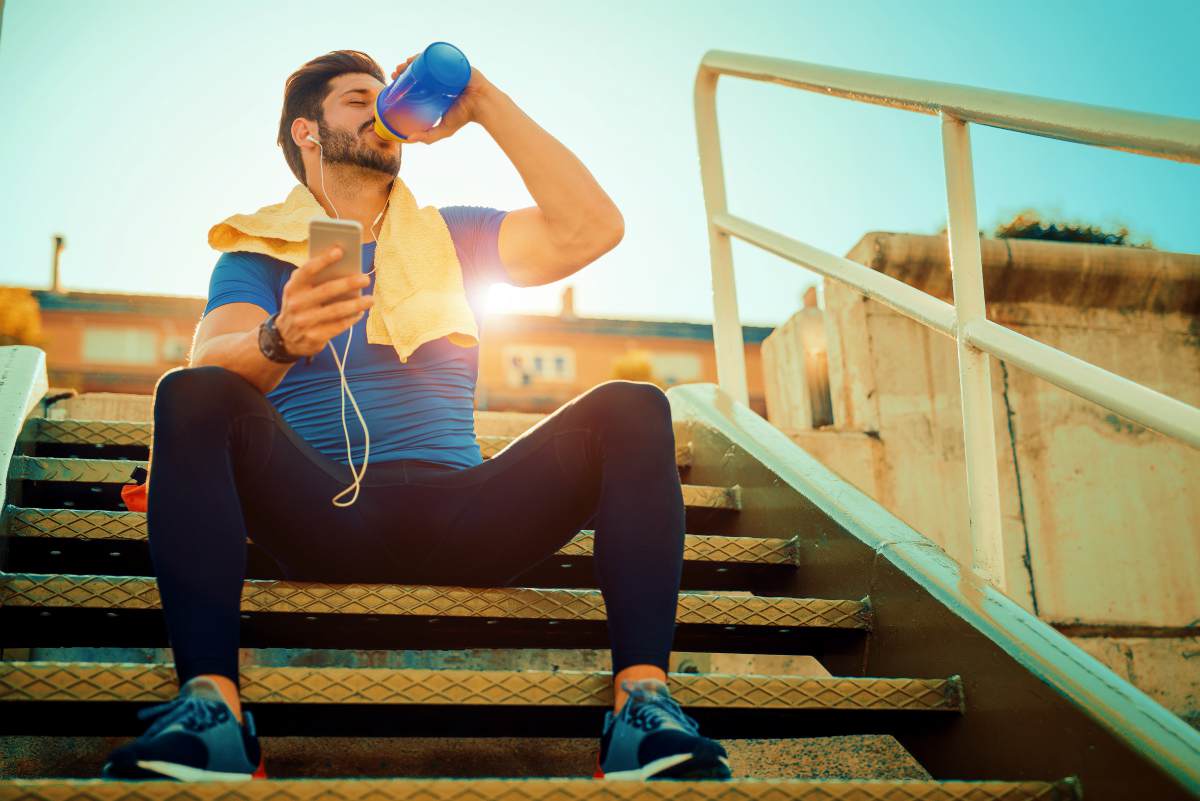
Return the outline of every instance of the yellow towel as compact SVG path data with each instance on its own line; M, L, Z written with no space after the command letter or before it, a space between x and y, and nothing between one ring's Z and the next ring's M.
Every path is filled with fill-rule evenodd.
M375 256L374 304L368 312L366 330L369 344L392 344L403 364L420 345L444 336L460 347L478 346L478 329L465 293L460 263L448 228L439 211L433 206L418 208L413 195L401 179L396 176L378 239ZM220 252L245 251L268 255L299 267L308 260L308 226L312 217L329 218L308 187L298 183L283 203L266 206L251 214L234 214L211 228L208 235L209 244Z

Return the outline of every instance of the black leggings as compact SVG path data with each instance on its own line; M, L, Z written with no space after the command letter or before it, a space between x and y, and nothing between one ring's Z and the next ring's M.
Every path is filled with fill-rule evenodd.
M303 581L502 586L558 550L584 528L595 528L593 568L606 606L614 673L636 663L667 669L673 639L684 543L684 509L668 401L654 383L609 380L572 399L480 465L464 469L414 459L369 464L353 506L336 508L330 499L352 482L350 467L332 460L301 439L260 391L235 372L214 365L171 371L161 379L155 393L152 469L148 498L149 543L180 684L199 674L219 674L238 682L241 589L245 576L247 536L276 560L286 579Z

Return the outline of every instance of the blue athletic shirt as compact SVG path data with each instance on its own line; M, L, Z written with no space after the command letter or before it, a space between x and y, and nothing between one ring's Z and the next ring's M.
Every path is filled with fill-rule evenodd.
M483 463L474 428L474 395L478 372L478 346L466 348L453 344L445 337L422 344L403 365L392 346L367 343L366 316L354 324L348 357L344 361L347 382L371 433L370 463L416 458L464 468ZM346 465L346 447L340 412L342 392L337 366L327 345L308 366L303 359L293 364L277 387L266 394L286 422L309 444L332 459ZM487 286L496 282L511 283L498 254L498 231L506 211L476 205L439 208L451 235L461 267L468 303L479 326ZM272 313L280 309L283 288L295 267L269 256L244 251L221 254L211 276L205 313L230 302L250 302ZM362 464L364 447L363 431L352 406L346 397L345 416L354 466ZM362 246L364 272L373 269L375 249L374 242ZM329 340L341 359L350 333L348 329ZM363 294L373 294L376 273L372 273Z

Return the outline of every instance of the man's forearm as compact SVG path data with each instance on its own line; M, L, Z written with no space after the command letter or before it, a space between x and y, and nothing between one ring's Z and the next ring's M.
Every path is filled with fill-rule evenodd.
M248 331L224 334L213 337L205 342L203 348L193 354L189 363L190 367L217 365L239 374L266 394L278 385L293 363L277 363L266 358L258 347L258 327Z
M516 167L532 197L561 242L578 242L607 237L613 230L623 228L623 220L615 204L579 159L566 147L525 114L510 97L490 84L480 99L476 119L489 133Z

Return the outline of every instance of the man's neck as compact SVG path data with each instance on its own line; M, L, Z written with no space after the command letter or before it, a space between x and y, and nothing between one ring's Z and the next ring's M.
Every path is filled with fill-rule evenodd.
M330 168L328 164L325 169L324 184L330 198L321 193L321 179L317 176L309 176L309 189L330 217L335 217L334 206L337 212L336 217L343 220L354 220L359 222L363 228L361 242L364 244L375 241L375 236L382 228L382 219L376 224L376 218L383 209L392 188L393 179L379 172L354 168Z

